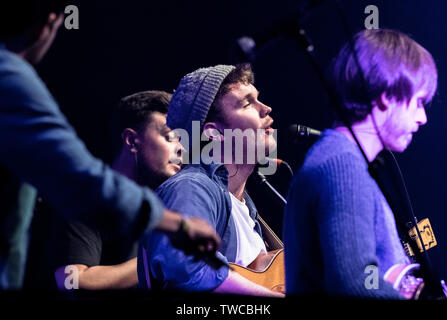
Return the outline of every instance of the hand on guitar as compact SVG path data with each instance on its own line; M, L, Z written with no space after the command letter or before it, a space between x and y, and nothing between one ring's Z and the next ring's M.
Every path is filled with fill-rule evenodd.
M384 274L384 280L391 283L394 289L407 299L412 299L416 300L420 297L425 285L423 279L414 276L415 271L419 270L420 264L402 264L393 266ZM444 281L441 281L441 285L443 289L444 297L442 298L447 298L447 287Z

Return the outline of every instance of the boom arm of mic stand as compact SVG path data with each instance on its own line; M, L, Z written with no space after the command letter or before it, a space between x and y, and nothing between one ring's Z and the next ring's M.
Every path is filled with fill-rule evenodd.
M285 198L268 182L264 174L263 174L257 170L257 173L261 180L261 184L266 184L273 192L279 198L280 198L285 205L287 204L287 202Z

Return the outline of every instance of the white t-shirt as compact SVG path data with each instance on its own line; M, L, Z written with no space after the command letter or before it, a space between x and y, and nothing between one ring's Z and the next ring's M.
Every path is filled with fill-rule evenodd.
M266 248L264 242L259 234L254 230L255 223L249 214L249 210L244 199L243 203L234 196L234 195L230 193L232 204L232 211L231 213L235 222L237 239L237 250L235 263L246 267L262 252L266 252Z

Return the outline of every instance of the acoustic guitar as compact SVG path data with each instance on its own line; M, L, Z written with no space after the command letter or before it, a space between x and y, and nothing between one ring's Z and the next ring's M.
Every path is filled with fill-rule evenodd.
M281 249L276 250L261 254L248 266L244 267L230 262L230 265L234 271L251 281L267 288L273 291L285 293L285 279L284 256L284 250Z
M232 263L230 265L234 271L251 281L267 288L273 291L278 292L285 293L285 277L284 256L283 243L279 238L263 219L258 214L258 220L261 226L264 239L266 240L268 247L273 250L266 253L261 253L249 266L245 267Z

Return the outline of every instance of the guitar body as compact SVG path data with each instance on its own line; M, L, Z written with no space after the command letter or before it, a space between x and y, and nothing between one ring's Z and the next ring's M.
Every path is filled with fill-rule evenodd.
M232 263L230 264L234 271L251 281L267 288L273 291L285 293L285 278L284 255L284 249L278 249L278 250L267 252L269 253L260 254L249 266L245 267Z

